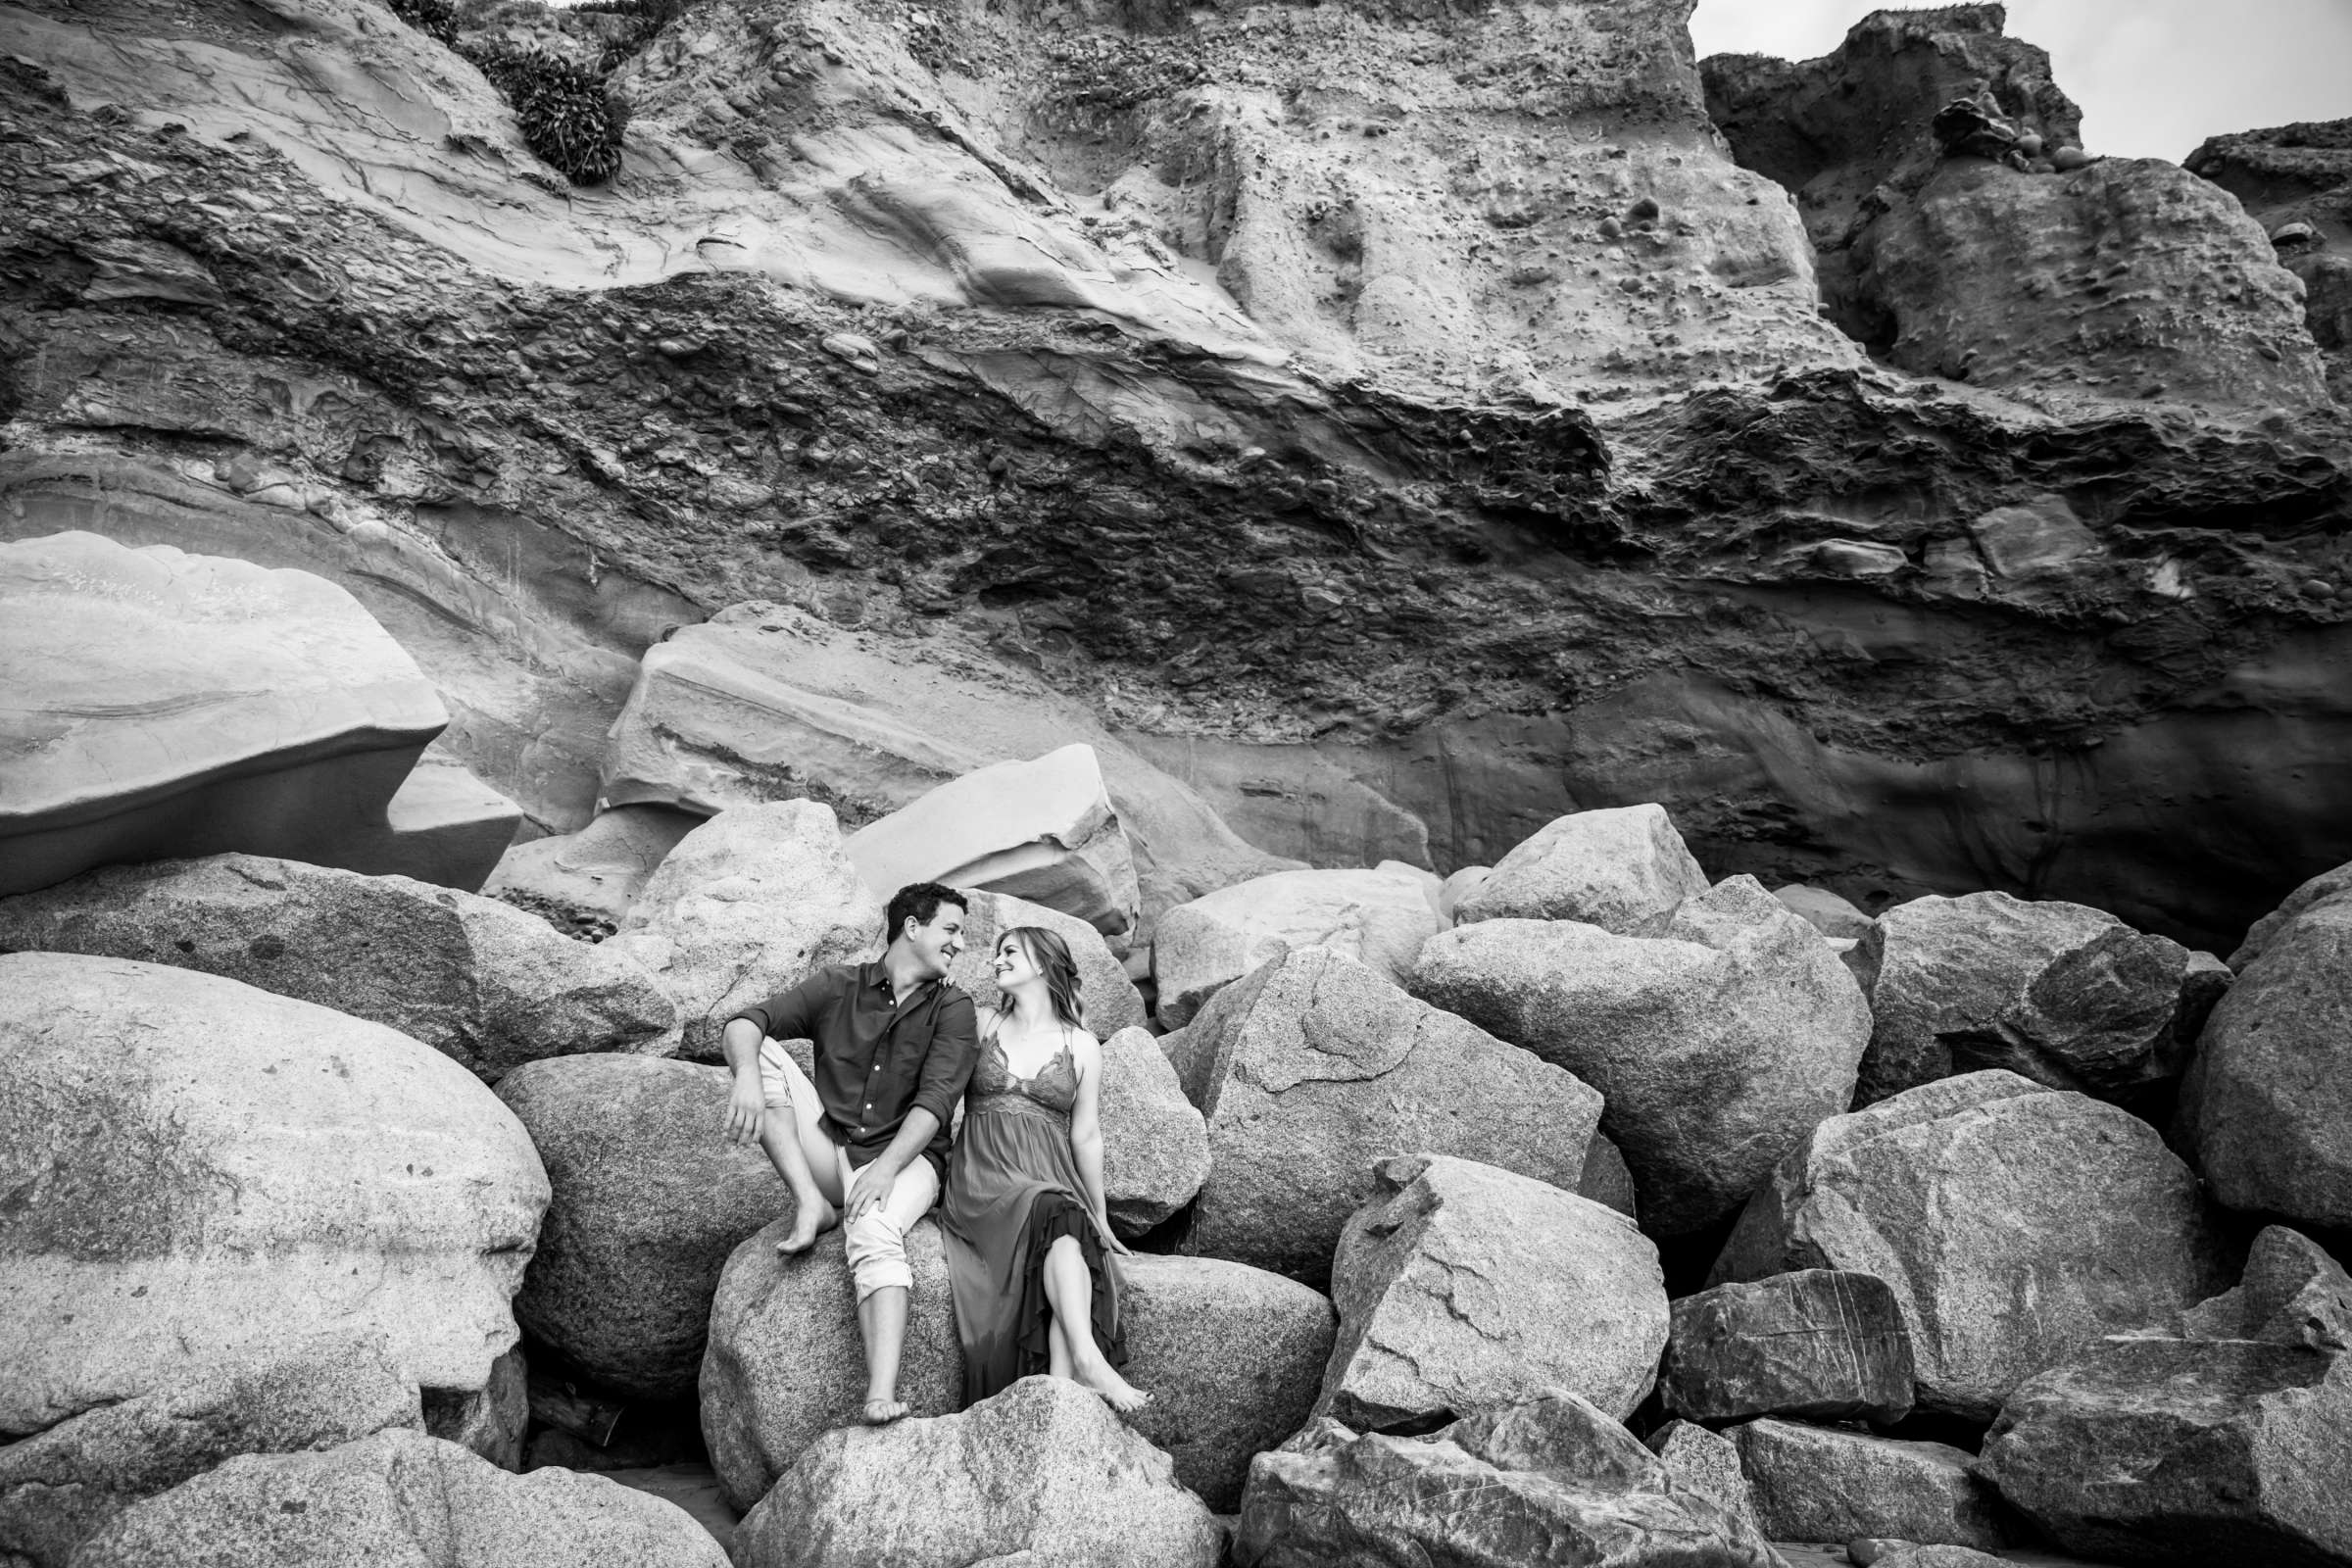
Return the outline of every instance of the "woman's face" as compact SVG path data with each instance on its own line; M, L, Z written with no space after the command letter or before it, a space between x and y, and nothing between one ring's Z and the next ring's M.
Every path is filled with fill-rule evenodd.
M1008 991L1026 980L1038 977L1040 972L1017 937L1007 933L998 942L993 960L993 968L998 986Z

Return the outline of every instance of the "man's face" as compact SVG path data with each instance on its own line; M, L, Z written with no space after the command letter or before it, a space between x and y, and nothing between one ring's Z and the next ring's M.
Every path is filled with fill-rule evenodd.
M904 927L905 939L909 949L923 964L927 978L943 978L961 950L965 911L956 906L943 902L928 924L908 920Z

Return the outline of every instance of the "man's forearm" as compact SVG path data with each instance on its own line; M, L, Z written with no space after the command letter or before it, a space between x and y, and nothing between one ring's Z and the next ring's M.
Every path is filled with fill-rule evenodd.
M748 1019L737 1018L729 1021L722 1031L722 1054L730 1069L738 1074L757 1070L763 1036L759 1026Z

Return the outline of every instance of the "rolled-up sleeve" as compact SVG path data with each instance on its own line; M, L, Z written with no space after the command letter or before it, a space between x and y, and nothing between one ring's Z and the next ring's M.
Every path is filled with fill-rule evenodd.
M941 999L932 1044L923 1064L909 1109L929 1110L943 1129L950 1125L955 1104L961 1096L972 1073L977 1057L976 1008L970 998L958 990Z
M746 1019L760 1026L763 1037L779 1040L812 1039L816 1020L838 989L838 974L826 969L754 1006L739 1011L729 1022Z

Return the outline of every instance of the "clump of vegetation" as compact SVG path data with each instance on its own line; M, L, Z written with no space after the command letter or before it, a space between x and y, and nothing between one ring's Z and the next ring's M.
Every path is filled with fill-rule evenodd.
M391 0L391 8L396 16L407 24L449 47L456 48L458 32L458 18L452 0Z

